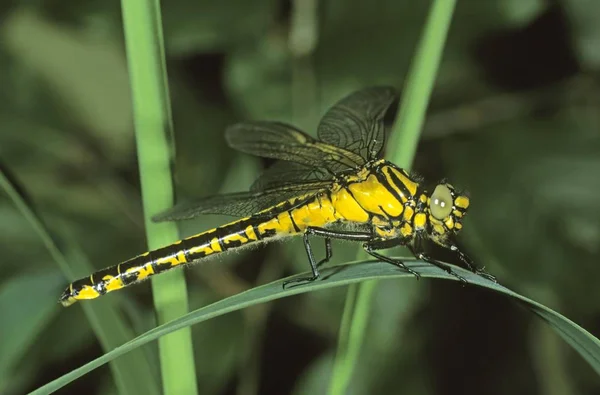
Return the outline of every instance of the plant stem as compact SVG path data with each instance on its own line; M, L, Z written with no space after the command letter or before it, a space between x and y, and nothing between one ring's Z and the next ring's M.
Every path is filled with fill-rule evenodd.
M394 126L388 145L388 159L401 167L410 168L413 162L434 84L441 59L456 2L456 0L434 0L427 19L426 25L408 74L402 94L397 121Z
M409 168L413 162L426 112L448 32L456 0L433 0L423 33L405 83L397 121L394 126L388 147L390 152L389 159L401 167ZM340 343L334 363L329 391L330 395L345 394L358 360L360 347L365 337L371 303L377 284L376 280L357 285L350 285L347 298L356 298L355 303L346 303L340 332L340 339L348 338L347 344Z
M170 138L173 134L163 41L159 0L122 0L122 10L134 113L135 128L147 240L149 249L155 249L173 242L179 238L176 225L172 223L153 223L149 218L173 205L173 188L170 170L170 156L172 145ZM159 352L164 395L197 394L194 358L190 328L185 328L159 339ZM162 324L188 313L187 291L183 270L175 270L152 279L153 297L158 323Z

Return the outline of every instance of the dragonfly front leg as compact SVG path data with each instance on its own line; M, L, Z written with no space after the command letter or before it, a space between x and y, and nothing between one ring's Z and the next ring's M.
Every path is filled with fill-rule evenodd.
M445 271L449 274L457 278L461 283L466 284L468 283L466 279L458 274L454 272L450 266L433 258L428 255L420 248L417 249L410 245L408 247L415 257L421 260L431 264L440 268Z
M319 278L319 273L318 268L322 265L326 263L331 259L332 255L331 239L335 239L357 241L364 241L371 240L373 236L371 233L363 232L352 232L334 231L317 227L308 227L303 235L303 239L312 273L312 277L306 277L285 281L283 284L283 288L292 283L302 283L313 282ZM309 238L310 235L320 236L325 238L326 256L318 262L316 262Z
M471 258L464 253L454 244L451 244L447 247L451 250L457 253L462 262L474 273L479 275L493 282L497 283L497 279L492 275L486 272L484 267L477 267L471 259Z

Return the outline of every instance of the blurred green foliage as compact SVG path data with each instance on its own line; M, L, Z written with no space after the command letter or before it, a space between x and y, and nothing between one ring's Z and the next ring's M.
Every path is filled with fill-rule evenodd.
M600 334L600 293L596 284L600 251L600 212L595 205L600 189L600 148L597 71L600 65L600 2L592 0L531 0L491 1L459 0L414 168L433 182L445 177L471 193L472 207L459 240L464 248L504 284L565 314L594 334ZM239 119L274 119L295 123L313 134L320 114L338 98L362 86L383 83L401 87L427 12L428 2L385 0L362 2L335 0L318 2L315 13L296 18L297 2L266 0L192 1L163 1L162 7L177 150L176 165L179 198L246 189L265 163L233 153L222 139L223 128ZM17 179L60 240L63 227L69 227L68 245L77 244L97 269L111 265L145 251L128 81L119 2L46 0L2 6L0 97L0 161ZM597 376L578 355L516 307L490 293L436 281L386 281L378 289L368 335L352 385L352 393L469 394L565 394L597 394L600 390ZM344 289L334 289L273 302L262 315L242 312L211 320L193 328L200 393L206 394L257 393L263 394L322 393L327 386L344 297ZM101 354L101 348L79 306L63 310L55 301L67 282L37 237L4 195L0 195L0 273L0 393L23 394ZM217 258L186 272L192 309L271 279L307 269L301 242L292 241ZM136 334L154 326L148 283L106 297L119 304ZM63 389L60 393L115 393L110 371L103 368ZM308 26L316 40L315 49L303 54L289 39L296 23ZM229 218L210 216L180 226L185 236L212 227ZM346 262L356 254L352 244L334 243L334 262Z

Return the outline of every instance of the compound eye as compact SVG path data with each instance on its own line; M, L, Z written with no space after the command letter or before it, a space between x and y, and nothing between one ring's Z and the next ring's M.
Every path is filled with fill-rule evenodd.
M450 215L452 211L453 198L450 189L446 185L440 184L435 189L430 199L430 211L433 216L438 220L442 220Z

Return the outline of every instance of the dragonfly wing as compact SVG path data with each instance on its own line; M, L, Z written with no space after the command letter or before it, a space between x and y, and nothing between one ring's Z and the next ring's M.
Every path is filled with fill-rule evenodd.
M250 190L256 192L274 188L285 187L295 184L306 184L307 182L324 181L332 181L333 175L322 168L309 166L298 163L282 161L278 161L262 173L251 186Z
M299 163L311 168L322 167L333 173L361 166L365 163L364 159L352 152L326 143L321 142L292 126L281 122L252 121L235 124L226 130L226 140L231 147L243 152L257 156Z
M386 130L392 123L387 121L389 116L393 119L394 113L388 110L398 98L395 88L382 86L367 88L353 93L339 101L326 112L318 127L318 137L324 142L350 151L368 160L374 160L381 158L386 136Z
M153 217L152 220L156 222L185 220L194 218L204 214L220 214L238 217L248 217L282 202L295 197L304 196L308 197L330 187L332 182L328 181L326 182L312 182L308 183L283 186L262 191L252 191L210 196L193 201L180 203L172 208Z
M291 198L313 194L331 187L334 176L363 166L370 160L378 158L385 142L385 115L397 96L394 89L389 87L374 87L357 92L341 100L328 111L320 122L318 130L320 141L290 125L278 122L253 121L235 124L226 130L226 139L231 147L248 154L281 160L255 181L250 192L245 192L207 197L196 201L180 204L165 212L154 217L154 221L175 221L193 218L203 214L221 214L243 217L252 215Z

